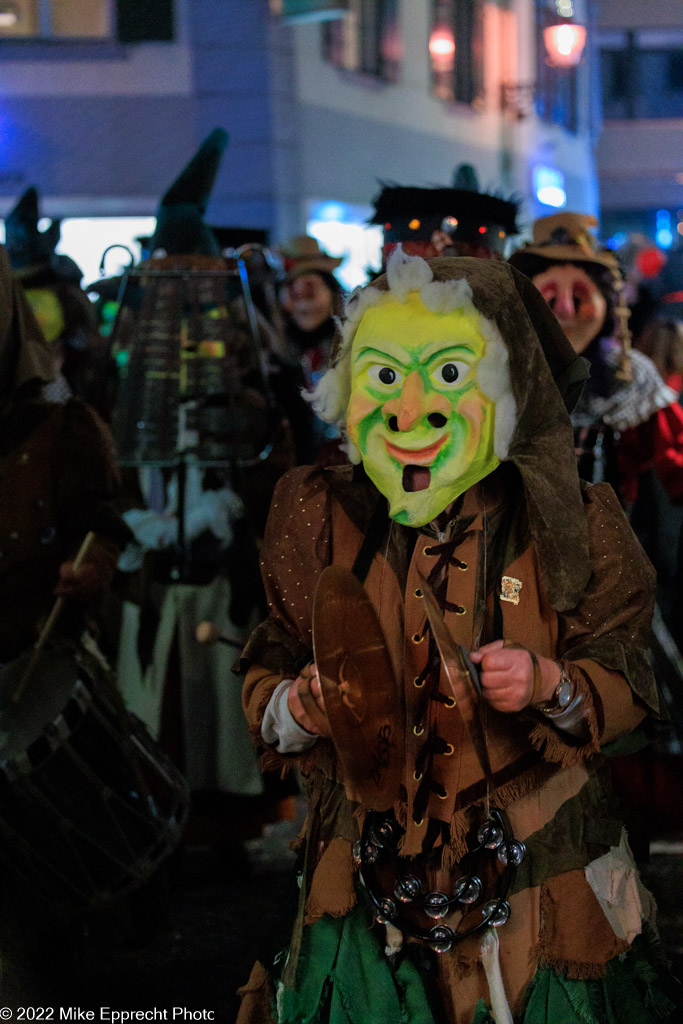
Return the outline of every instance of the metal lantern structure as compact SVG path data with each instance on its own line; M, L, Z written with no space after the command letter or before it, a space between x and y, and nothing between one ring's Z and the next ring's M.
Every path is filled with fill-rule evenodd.
M113 432L122 466L174 466L189 462L205 466L222 466L236 470L265 460L271 446L273 426L264 358L244 261L236 258L230 261L204 255L152 258L128 271L122 290L121 303L110 341L120 370L119 392L113 419Z

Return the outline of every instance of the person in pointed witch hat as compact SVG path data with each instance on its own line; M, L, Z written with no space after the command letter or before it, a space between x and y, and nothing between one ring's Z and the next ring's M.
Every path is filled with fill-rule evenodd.
M513 200L480 191L476 173L472 165L462 164L455 171L452 187L415 187L384 184L374 200L375 213L370 223L382 225L384 230L383 266L399 243L407 253L424 257L449 256L474 256L482 258L502 259L509 239L518 233L516 219L519 205Z
M229 136L220 127L211 132L161 199L149 256L128 277L117 323L138 332L131 335L127 378L123 379L113 423L122 459L139 466L131 485L131 506L124 515L136 538L120 562L120 569L142 584L137 601L125 601L117 667L125 699L184 772L194 797L187 841L217 846L229 857L240 855L239 829L259 829L263 785L239 708L239 688L232 685L235 653L261 599L256 541L277 477L292 464L290 443L279 412L277 422L259 373L258 348L250 330L247 303L234 267L229 267L214 234L203 219ZM174 392L170 429L163 402L158 402L156 419L139 412L140 396L156 388L160 363L185 380L183 392ZM245 421L251 428L255 464L241 463L238 432ZM131 448L126 425L143 419L150 435ZM228 642L199 643L194 633L201 622L209 622L216 628L204 637L227 636ZM157 459L151 448L168 429L173 445ZM147 309L147 318L130 317L130 290L137 306ZM183 434L176 421L194 416ZM210 423L217 424L213 440L205 441ZM151 346L152 363L145 362Z
M5 219L7 250L13 272L20 281L45 337L52 350L55 371L54 380L47 386L46 397L55 400L63 400L72 394L83 399L108 420L110 409L110 370L92 306L81 286L82 272L74 260L54 250L60 239L60 220L53 220L45 230L39 230L40 211L37 188L29 187Z

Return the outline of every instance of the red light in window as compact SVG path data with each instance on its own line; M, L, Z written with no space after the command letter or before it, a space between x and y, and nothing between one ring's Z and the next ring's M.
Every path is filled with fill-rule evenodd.
M414 218L410 220L408 225L411 230L417 230L420 226L420 219Z
M480 234L485 234L487 229L485 225L483 225L479 227L478 230Z
M384 229L388 231L389 229L390 231L392 227L391 223L388 222L384 224Z

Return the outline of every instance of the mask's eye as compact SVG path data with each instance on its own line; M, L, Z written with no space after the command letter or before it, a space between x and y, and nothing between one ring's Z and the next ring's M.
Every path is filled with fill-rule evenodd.
M470 370L469 364L459 361L450 360L439 365L434 371L433 374L435 381L439 384L450 386L461 385L467 376Z
M378 365L374 365L369 368L368 372L371 379L376 382L387 387L399 384L402 379L402 375L398 371L391 367Z

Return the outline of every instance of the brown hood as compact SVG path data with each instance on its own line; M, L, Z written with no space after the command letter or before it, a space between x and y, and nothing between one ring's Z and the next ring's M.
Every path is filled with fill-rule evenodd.
M6 250L0 245L0 409L4 408L15 396L21 388L33 381L47 382L54 379L53 356L27 301L21 284L12 276Z
M474 305L483 316L495 322L508 349L511 380L517 411L516 423L507 458L518 468L523 483L530 529L539 554L542 575L550 603L559 611L575 607L584 590L591 572L587 528L574 451L573 434L568 412L574 405L589 374L587 361L576 355L547 304L529 279L505 263L468 257L427 259L436 281L465 278L471 287ZM374 288L388 290L386 275L373 281Z

